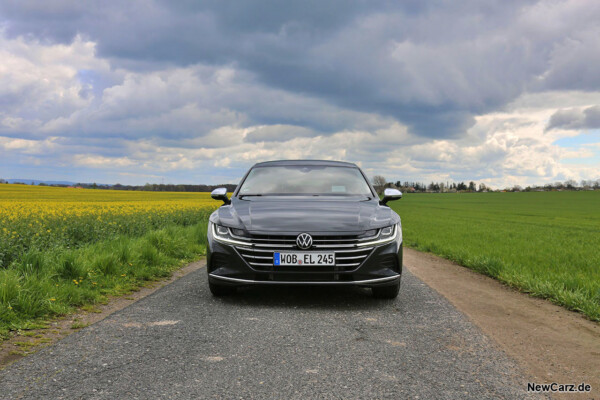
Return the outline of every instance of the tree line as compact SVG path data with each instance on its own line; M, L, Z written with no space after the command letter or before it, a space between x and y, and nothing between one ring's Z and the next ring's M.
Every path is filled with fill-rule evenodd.
M564 182L558 182L541 185L535 185L523 187L519 185L509 187L493 189L484 183L477 183L474 181L464 182L431 182L427 184L421 182L409 181L387 181L381 174L373 177L372 181L373 185L380 195L385 188L396 188L404 192L411 193L444 193L467 192L476 192L503 191L507 192L536 191L586 190L600 190L600 179L594 180L581 180L579 183L574 180L568 180Z
M395 188L407 193L441 193L502 191L513 192L579 190L600 190L600 179L594 180L582 180L578 182L574 180L522 187L518 185L495 190L484 183L478 183L474 181L464 182L433 182L427 183L412 181L387 181L381 174L373 177L372 182L377 192L381 194L385 188ZM73 187L92 189L104 189L138 191L173 192L210 192L216 188L225 187L229 192L233 192L237 185L233 184L208 185L202 184L155 184L147 183L143 185L125 185L118 183L114 185L109 185L93 183L76 183ZM53 184L39 183L39 186L71 187L64 184ZM0 184L9 182L0 178Z
M172 192L210 192L217 188L226 187L228 192L233 192L237 185L235 184L224 184L214 185L196 184L198 185L190 184L153 184L147 183L143 186L125 185L117 183L109 188L116 190L131 190L163 192L165 191Z
M473 180L467 183L463 182L430 182L428 185L422 182L410 181L388 181L382 176L378 175L373 177L372 182L378 193L382 193L385 188L396 188L404 192L411 193L418 193L433 192L437 193L452 192L483 192L491 190L483 183L476 184Z
M65 187L70 187L90 189L110 189L115 190L138 191L173 192L210 192L215 189L223 187L227 188L228 192L233 192L237 185L233 184L206 185L204 184L153 184L147 183L144 185L125 185L118 183L114 185L91 183L77 183L72 185L62 184L49 184L42 182L37 185L40 186ZM4 179L0 179L0 184L9 182ZM14 184L20 184L24 185L27 183L21 182L14 182Z

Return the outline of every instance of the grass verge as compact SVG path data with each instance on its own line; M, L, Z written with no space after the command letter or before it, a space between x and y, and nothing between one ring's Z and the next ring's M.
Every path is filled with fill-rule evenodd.
M518 265L511 265L498 258L483 256L475 256L441 247L432 243L417 243L413 242L406 245L418 251L428 252L437 255L478 272L496 279L520 291L531 295L549 300L570 310L580 312L593 321L600 321L600 305L598 305L598 292L594 293L594 288L589 288L584 285L578 285L577 278L559 275L551 276L540 268L536 271L532 268L524 270Z
M550 300L554 303L582 313L593 321L600 321L600 254L597 250L600 246L600 191L590 192L496 193L435 194L411 194L391 205L402 217L405 246L435 254L494 278L525 293Z
M11 331L39 328L50 318L71 313L79 307L105 302L108 296L122 295L142 286L145 282L170 276L172 272L183 264L204 255L206 251L207 220L194 225L182 226L173 224L137 237L122 236L71 250L61 247L44 251L30 250L7 268L0 270L0 337L6 338Z

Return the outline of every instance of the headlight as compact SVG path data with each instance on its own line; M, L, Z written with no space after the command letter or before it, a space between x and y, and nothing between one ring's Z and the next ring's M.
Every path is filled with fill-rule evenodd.
M233 244L248 245L248 242L240 241L232 237L231 230L236 231L241 231L242 235L239 236L245 235L244 231L240 229L236 229L230 228L224 226L211 223L212 233L213 236L216 241L229 244ZM237 238L238 235L234 236Z
M386 227L380 229L379 234L374 240L363 242L357 245L361 247L366 246L378 245L391 242L397 238L400 233L401 236L401 233L398 225L397 224Z
M380 235L382 238L387 237L389 237L394 233L395 225L387 227L381 229Z
M229 229L226 227L218 225L215 225L217 234L221 236L228 236L229 234Z

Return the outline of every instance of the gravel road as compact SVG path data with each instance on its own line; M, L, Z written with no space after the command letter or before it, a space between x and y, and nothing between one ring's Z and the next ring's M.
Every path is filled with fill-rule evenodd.
M0 398L12 399L17 398L239 398L250 399L273 398L341 398L438 399L527 398L526 380L517 366L443 297L406 271L403 277L401 296L395 301L375 300L367 289L336 287L249 288L233 297L213 299L207 289L206 271L203 267L98 323L69 336L57 343L0 371Z

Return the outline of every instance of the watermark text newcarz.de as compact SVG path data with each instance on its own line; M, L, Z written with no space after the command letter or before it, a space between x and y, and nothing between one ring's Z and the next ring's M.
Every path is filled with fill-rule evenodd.
M556 382L541 384L530 382L528 382L527 387L527 392L541 392L564 393L587 393L591 392L591 385L584 382L577 384L561 384Z

